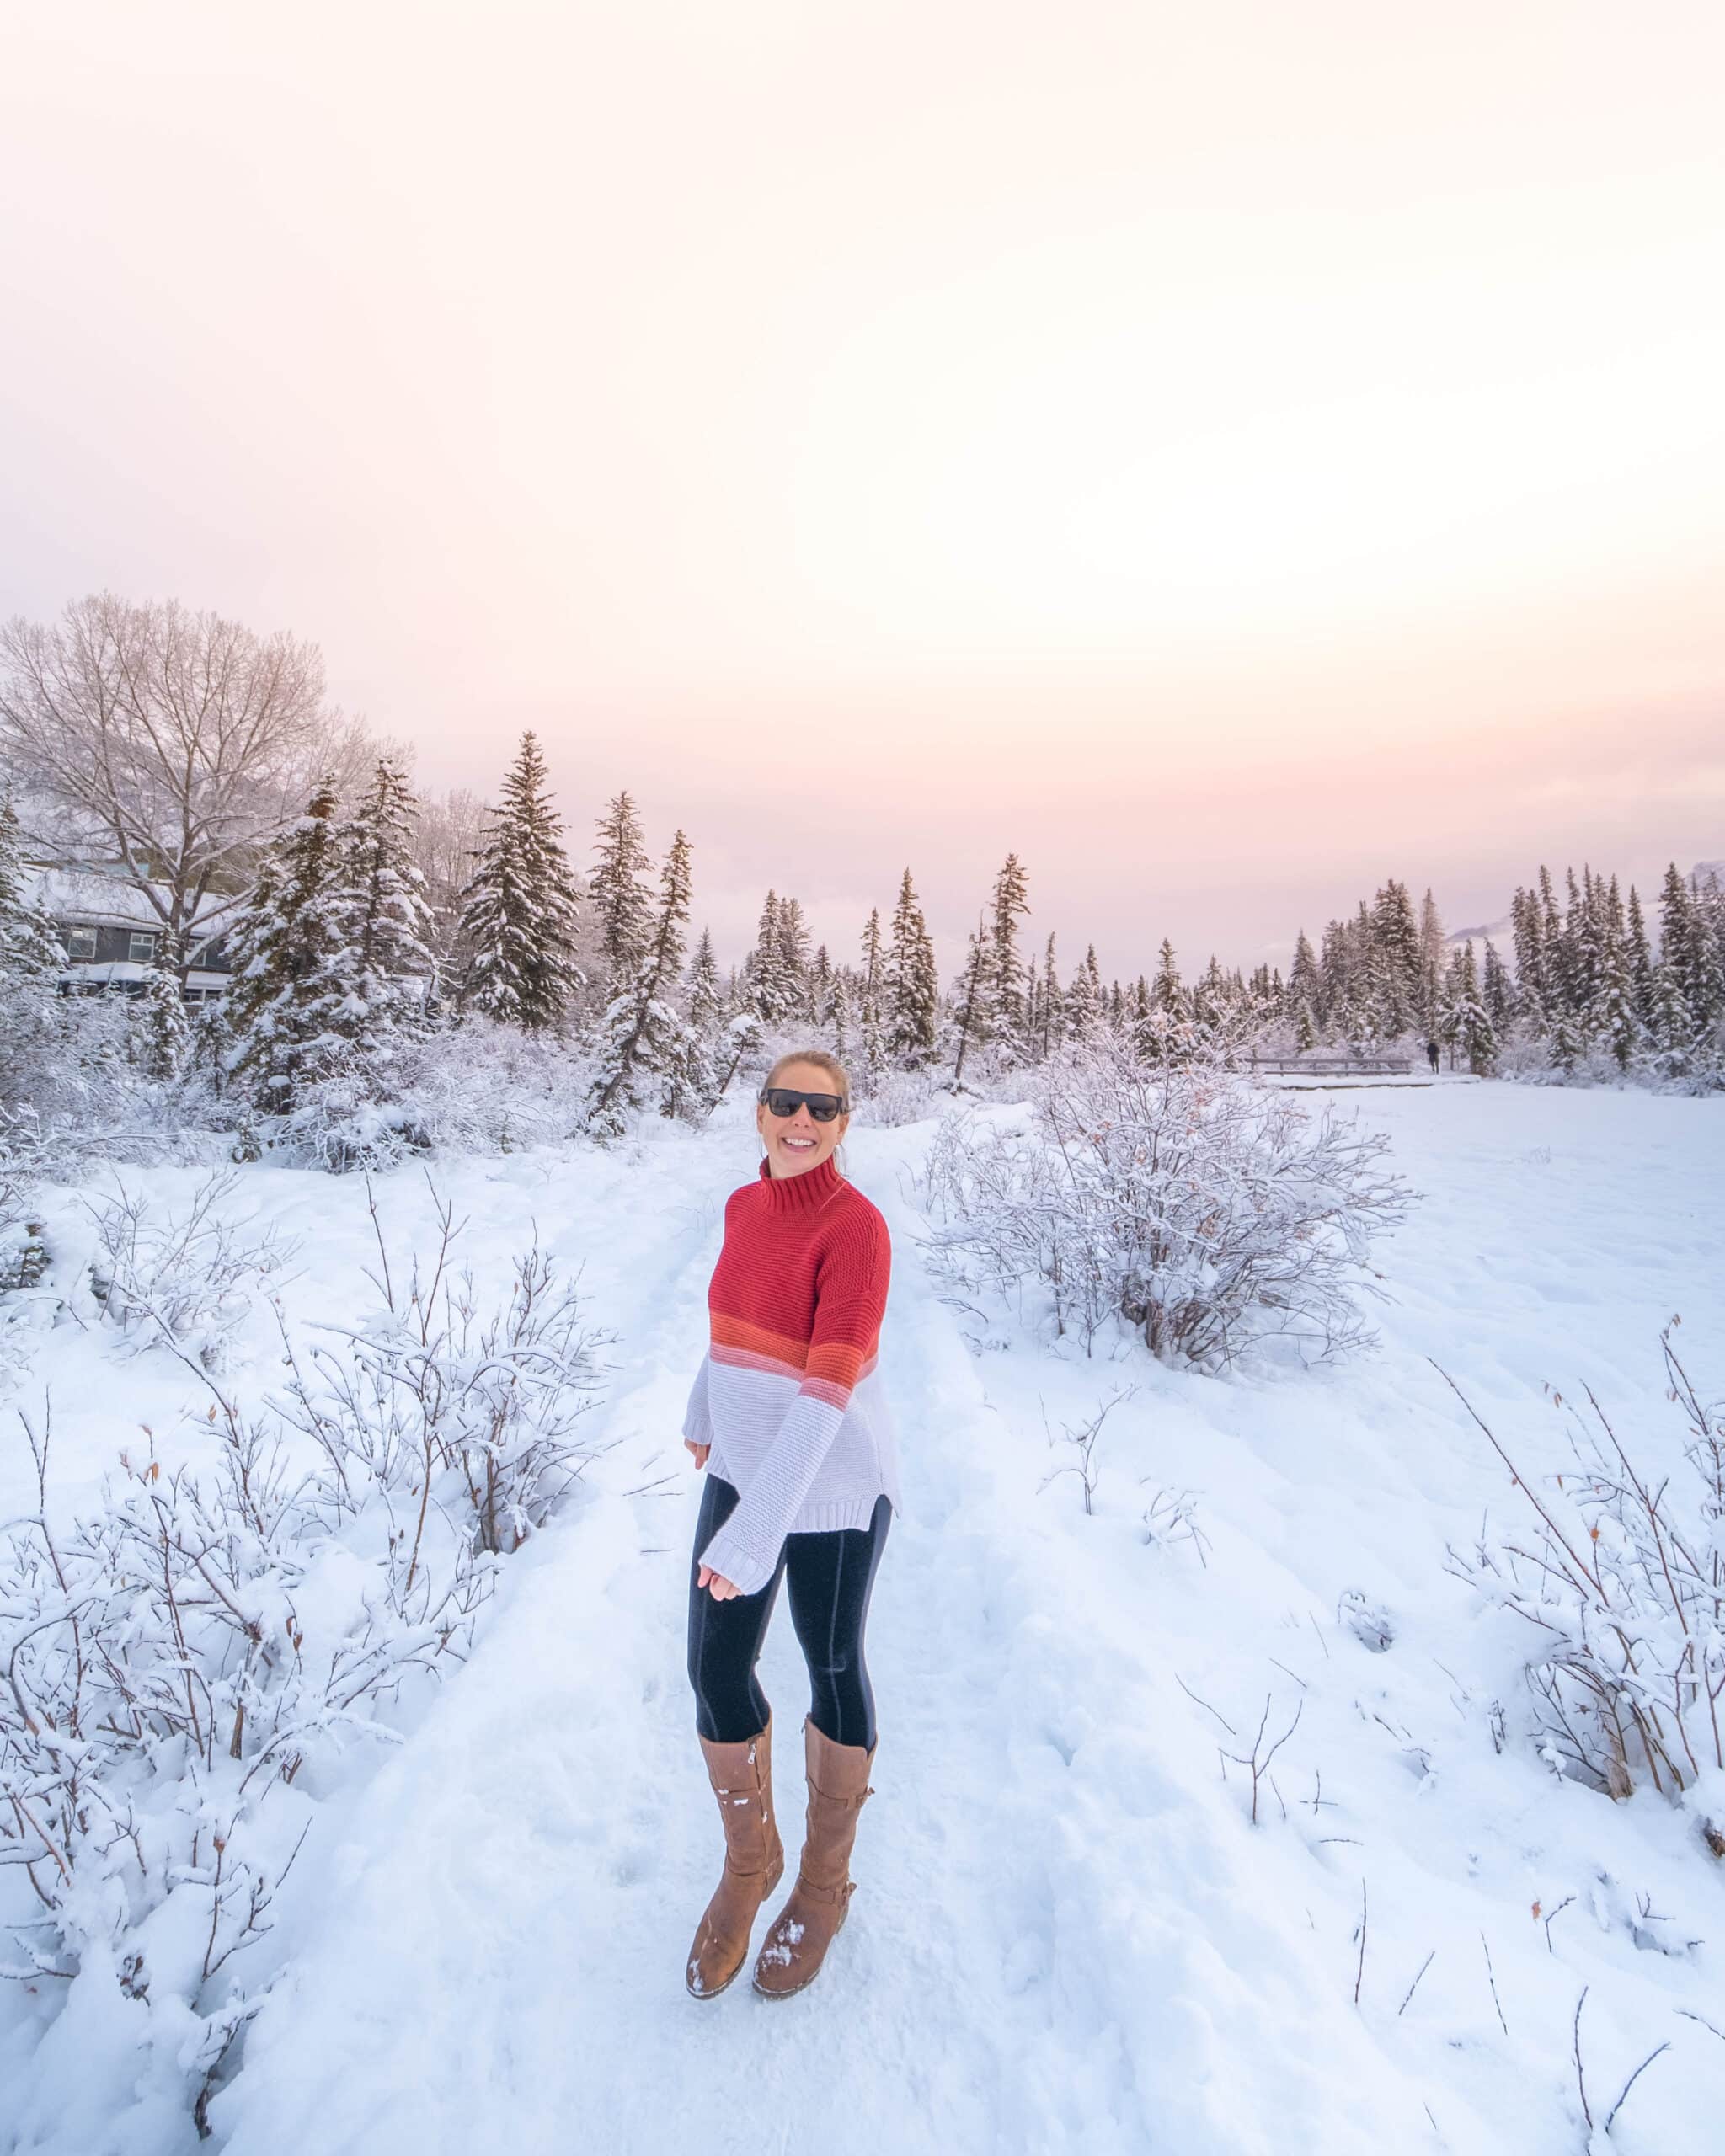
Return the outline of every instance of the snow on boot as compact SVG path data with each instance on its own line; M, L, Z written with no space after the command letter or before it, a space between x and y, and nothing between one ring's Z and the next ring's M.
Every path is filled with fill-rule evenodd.
M723 1991L735 1977L747 1955L752 1924L761 1903L781 1878L785 1860L773 1812L771 1777L771 1715L759 1735L739 1743L716 1743L700 1738L711 1784L720 1810L726 1847L724 1872L697 1929L686 1966L686 1987L693 1998L710 1998Z
M805 1839L796 1884L756 1957L753 1979L755 1990L771 1999L788 1997L813 1983L834 1936L844 1922L854 1884L847 1875L860 1808L872 1791L868 1780L875 1750L834 1743L804 1717L805 1749L809 1792Z

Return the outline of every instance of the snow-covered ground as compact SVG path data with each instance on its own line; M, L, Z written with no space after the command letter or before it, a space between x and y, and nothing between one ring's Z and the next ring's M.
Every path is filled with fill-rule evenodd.
M1598 2146L1647 2156L1714 2156L1725 2111L1725 2038L1686 2013L1725 2027L1725 1878L1684 1814L1648 1794L1621 1805L1552 1776L1514 1732L1526 1714L1512 1619L1481 1613L1445 1557L1525 1502L1435 1367L1447 1370L1530 1474L1564 1464L1563 1422L1541 1389L1590 1384L1642 1460L1670 1466L1683 1433L1663 1388L1659 1329L1680 1312L1680 1349L1704 1392L1725 1393L1725 1110L1718 1101L1443 1082L1351 1097L1424 1199L1380 1257L1388 1289L1380 1352L1332 1371L1222 1381L1167 1371L1131 1344L1094 1361L943 1304L920 1263L913 1176L929 1127L852 1132L848 1170L892 1222L896 1262L883 1360L902 1435L906 1492L878 1582L869 1641L882 1731L850 1919L814 1990L777 2008L740 1983L708 2004L686 1998L682 1961L720 1858L681 1661L687 1556L700 1481L677 1436L726 1193L753 1170L754 1138L739 1111L698 1137L667 1129L608 1155L577 1147L440 1169L477 1268L501 1268L534 1225L617 1337L599 1436L611 1446L562 1518L517 1557L474 1657L377 1770L327 1806L276 1910L293 1961L211 2122L232 2156L425 2156L480 2151L1161 2151L1170 2156L1341 2156L1396 2148L1563 2156L1587 2148L1572 2050L1574 2010L1596 2128L1637 2063L1668 2040ZM121 1362L102 1335L64 1326L33 1339L16 1398L53 1389L59 1487L76 1501L144 1422L165 1452L197 1443L190 1380L159 1351ZM0 2018L0 2143L63 2156L138 2156L173 2145L125 2107L125 2075L83 2069L68 2031L29 2062ZM363 1296L371 1230L358 1182L255 1168L241 1185L247 1204L303 1241L286 1304L298 1324L349 1315ZM807 1688L782 1610L761 1673L779 1723L782 1814L800 1824L796 1734ZM387 1230L401 1243L430 1219L425 1180L409 1170L377 1186ZM275 1372L273 1325L258 1310L235 1343L234 1385L261 1393ZM1092 1514L1062 1438L1129 1384L1097 1439ZM1161 1491L1192 1493L1203 1542L1146 1538ZM1265 1749L1300 1716L1252 1806L1249 1756L1265 1707ZM20 1497L24 1454L0 1434L0 1513ZM75 1201L59 1197L48 1226L62 1253L80 1233ZM181 1198L196 1178L182 1168L147 1178ZM1490 1712L1501 1699L1513 1738L1498 1754Z

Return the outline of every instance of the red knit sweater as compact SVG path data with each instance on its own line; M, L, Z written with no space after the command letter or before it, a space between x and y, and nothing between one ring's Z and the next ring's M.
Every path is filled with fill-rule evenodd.
M880 1493L897 1504L896 1447L874 1375L890 1270L889 1235L881 1213L838 1172L831 1158L798 1176L772 1179L764 1161L758 1178L727 1200L724 1243L708 1291L710 1345L691 1394L685 1437L713 1446L708 1468L735 1484L741 1499L701 1559L745 1592L756 1592L772 1577L786 1533L868 1526Z

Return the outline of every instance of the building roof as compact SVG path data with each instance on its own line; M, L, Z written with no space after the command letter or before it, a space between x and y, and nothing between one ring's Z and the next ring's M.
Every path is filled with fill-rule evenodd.
M104 870L31 864L24 873L25 894L60 925L161 930L163 921L143 889L123 877ZM206 937L219 931L235 907L232 894L208 894L193 919L193 932ZM167 886L157 885L165 899Z

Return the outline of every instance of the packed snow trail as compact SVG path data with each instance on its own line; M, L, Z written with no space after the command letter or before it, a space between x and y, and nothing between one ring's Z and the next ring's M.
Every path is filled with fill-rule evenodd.
M928 1129L852 1130L850 1171L889 1214L896 1253L882 1362L901 1433L906 1501L881 1566L869 1630L881 1732L850 1919L809 1993L771 2005L740 1979L713 2002L686 1998L682 1962L723 1853L682 1664L686 1564L701 1484L678 1435L726 1193L750 1172L753 1135L740 1111L708 1133L450 1167L487 1274L526 1237L528 1217L617 1336L596 1464L562 1518L515 1558L475 1655L357 1793L332 1795L277 1912L291 1967L250 2035L244 2068L212 2107L217 2143L241 2156L469 2156L469 2151L986 2151L1374 2156L1386 2145L1471 2156L1570 2156L1582 2145L1567 2047L1580 1984L1599 2018L1589 2070L1609 2100L1637 2060L1674 2034L1613 2132L1619 2156L1710 2156L1725 2048L1680 2012L1716 2015L1718 1879L1657 1799L1615 1806L1493 1742L1490 1700L1512 1694L1509 1651L1443 1571L1445 1549L1516 1501L1426 1357L1445 1362L1518 1445L1554 1436L1540 1382L1588 1380L1628 1407L1637 1442L1666 1434L1657 1327L1682 1307L1698 1375L1725 1370L1725 1325L1698 1298L1719 1267L1725 1166L1715 1104L1492 1087L1423 1090L1371 1104L1427 1200L1383 1257L1396 1294L1381 1353L1340 1370L1220 1383L1161 1369L1134 1346L1094 1362L943 1304L922 1268L909 1182ZM801 1832L804 1667L782 1608L761 1668L778 1732L778 1796L791 1861ZM339 1306L364 1244L362 1193L305 1177L281 1180L289 1209L330 1216L305 1313ZM42 2087L24 2147L62 2156L132 2156L138 2143L75 2116L69 2077ZM1130 1383L1103 1436L1095 1516L1046 1439ZM1157 1486L1197 1489L1210 1557L1146 1542L1142 1517ZM1237 1764L1269 1700L1269 1742L1300 1713L1249 1817L1250 1780ZM425 1186L407 1176L378 1187L396 1225L424 1225Z
M676 1433L702 1333L719 1209L749 1157L740 1132L696 1148L642 1149L639 1199L616 1214L599 1315L621 1332L622 1369L604 1435L641 1449L638 1483L668 1470L675 1494L600 1497L530 1551L473 1659L364 1800L354 1841L334 1857L308 1952L254 2034L245 2070L215 2116L235 2156L296 2149L380 2156L480 2148L737 2150L865 2148L884 2127L900 2146L985 2150L1284 2148L1291 2121L1324 2121L1338 2071L1298 2011L1311 1977L1242 1911L1230 1917L1233 1950L1254 1978L1229 1978L1189 1897L1227 1892L1231 1868L1212 1849L1214 1767L1202 1756L1184 1792L1131 1732L1155 1726L1155 1671L1094 1652L1011 1493L996 1494L997 1437L972 1357L924 1275L892 1166L896 1133L852 1139L852 1171L885 1206L896 1235L888 1373L910 1460L906 1518L894 1524L870 1622L883 1736L854 1862L854 1908L816 1990L776 2009L740 1982L714 2003L686 1998L681 1962L723 1853L682 1670L685 1568L697 1482ZM782 1611L762 1671L779 1731L779 1801L789 1836L801 1832L798 1738L807 1684ZM1109 1756L1098 1782L1069 1764L1092 1731ZM1337 2156L1378 2146L1370 2122L1327 2135ZM1137 1786L1130 1817L1113 1819L1123 1763ZM1120 1862L1150 1901L1122 1909ZM1218 1979L1242 2020L1216 2026Z

